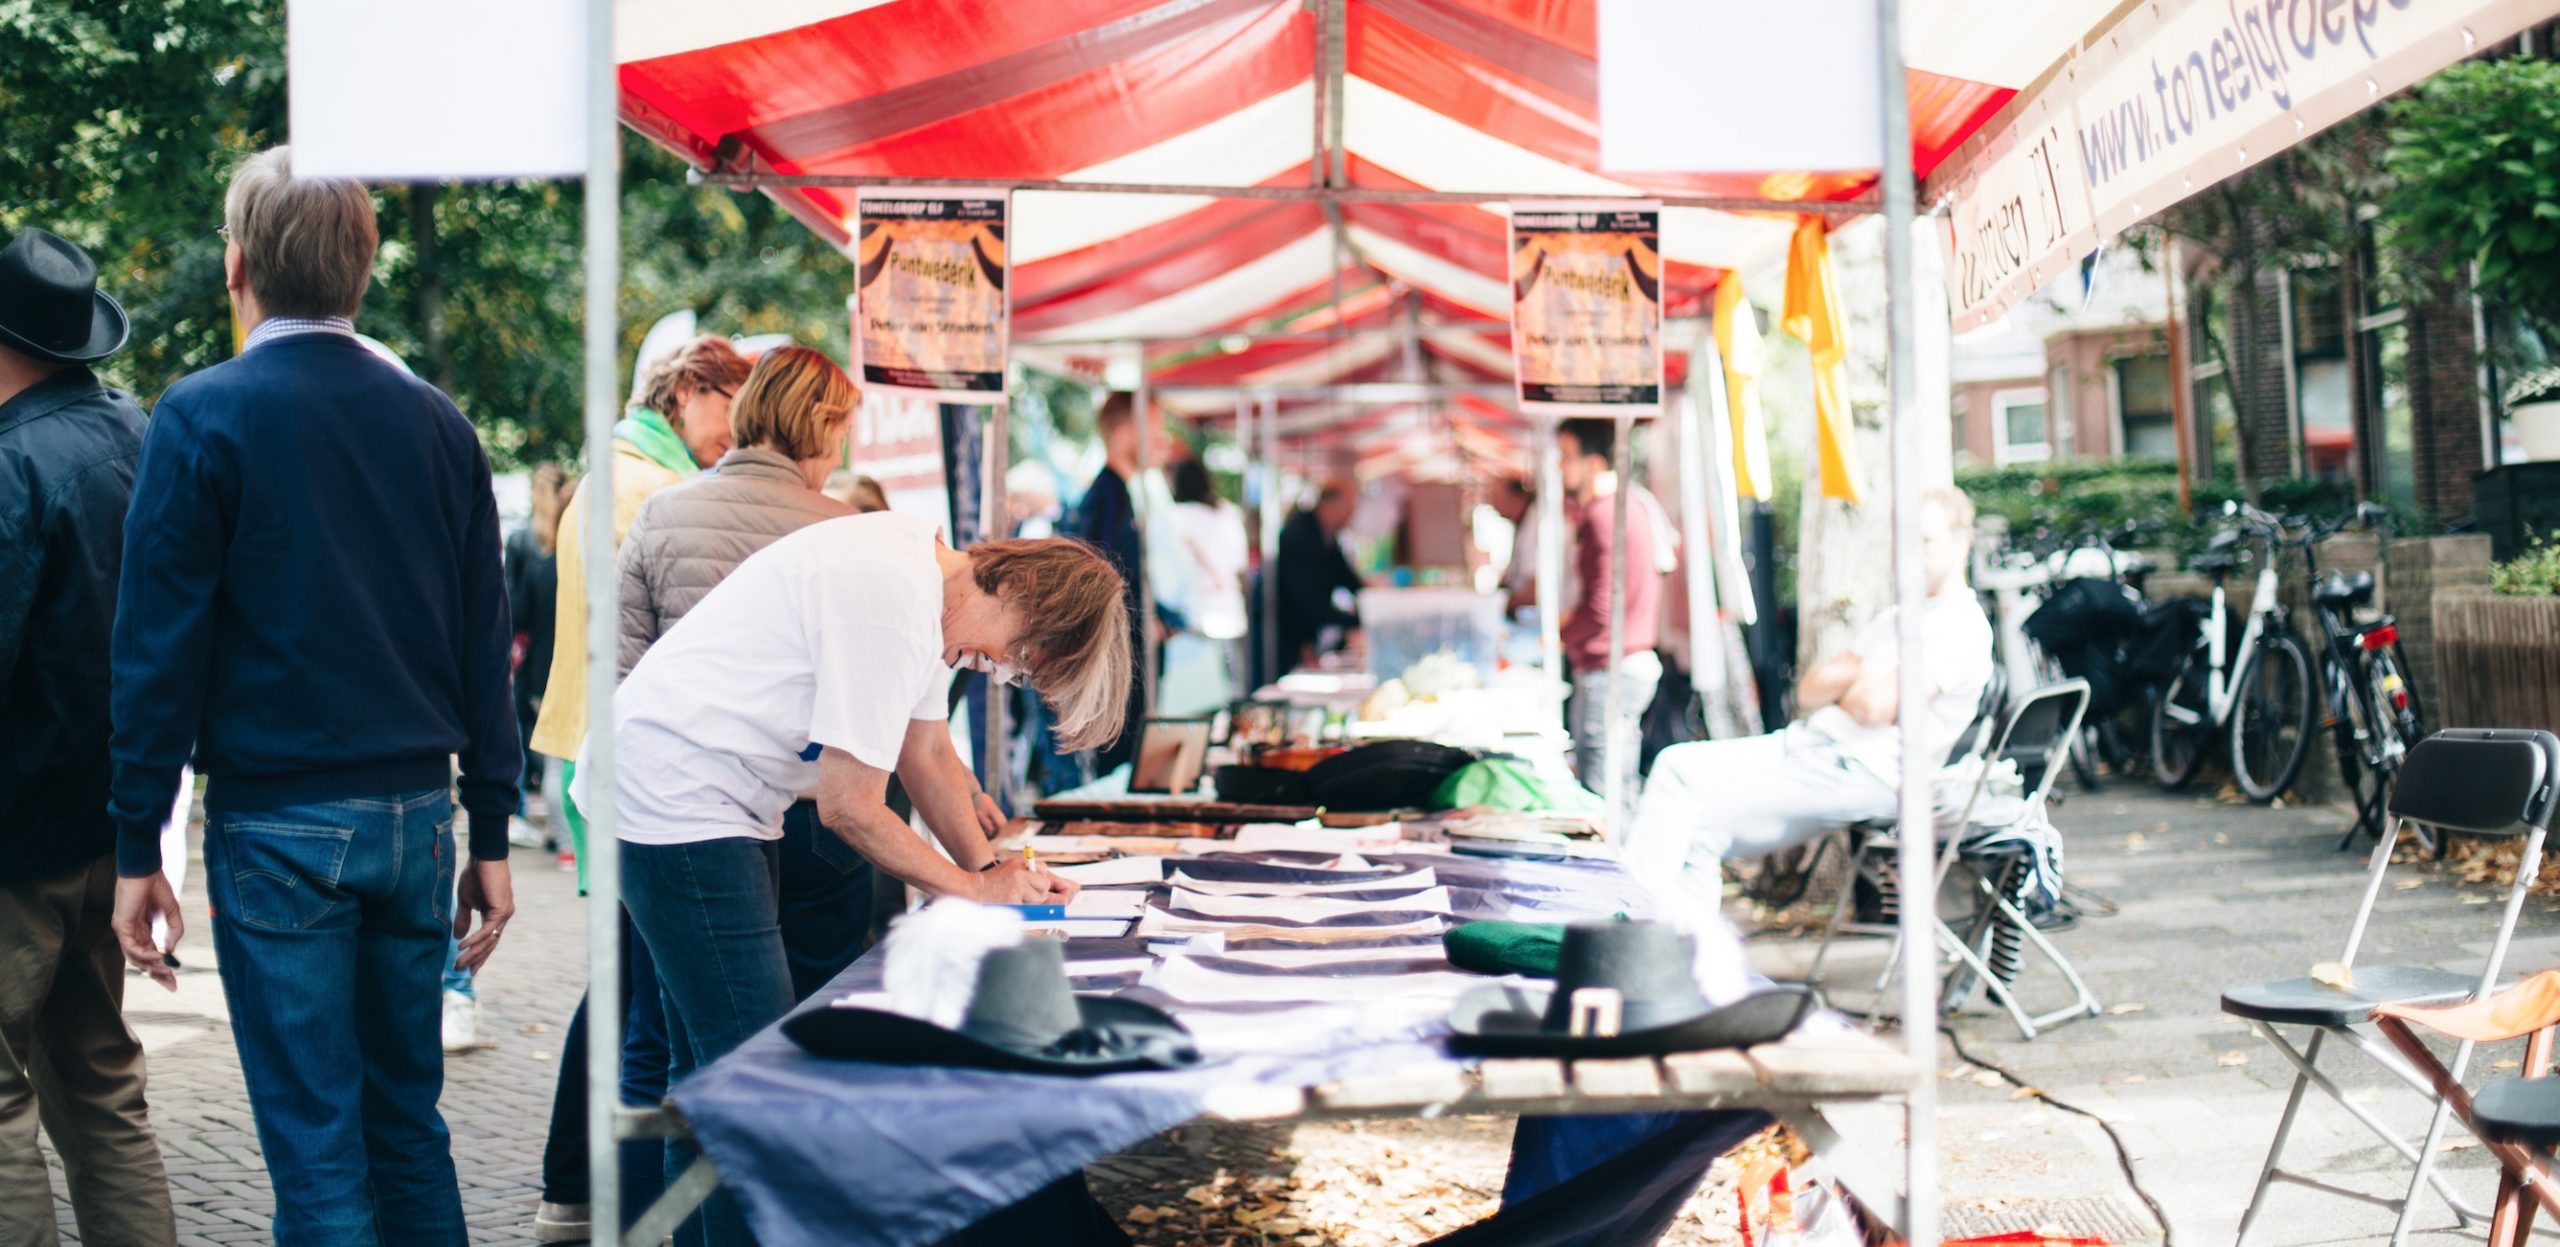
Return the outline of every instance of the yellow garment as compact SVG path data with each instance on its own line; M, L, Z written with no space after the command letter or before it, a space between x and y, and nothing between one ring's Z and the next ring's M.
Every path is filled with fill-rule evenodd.
M1713 327L1726 382L1736 495L1766 502L1772 495L1767 437L1758 386L1762 365L1763 345L1739 273L1727 273L1716 287Z
M587 594L583 549L583 498L574 491L561 515L556 542L558 583L554 656L541 708L529 745L534 751L557 758L574 760L587 732ZM650 495L684 478L656 463L626 441L613 442L613 531L616 553L642 502Z
M1845 393L1844 367L1847 343L1824 221L1817 217L1802 217L1791 240L1782 321L1783 331L1806 343L1811 355L1813 390L1817 419L1817 449L1821 495L1855 504L1862 502L1862 473L1857 452L1852 414Z

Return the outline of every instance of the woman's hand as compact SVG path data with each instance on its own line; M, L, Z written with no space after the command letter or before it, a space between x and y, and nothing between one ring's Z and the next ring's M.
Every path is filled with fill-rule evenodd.
M975 877L976 893L973 899L985 904L1063 904L1076 893L1079 885L1043 870L1035 869L1018 859L1003 861Z
M991 795L981 791L976 794L973 805L979 828L990 842L1000 838L1009 825L1009 821L996 801Z

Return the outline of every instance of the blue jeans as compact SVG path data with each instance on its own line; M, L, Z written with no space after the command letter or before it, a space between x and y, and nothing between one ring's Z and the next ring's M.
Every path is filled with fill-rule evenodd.
M448 947L457 851L449 793L428 790L259 811L213 811L204 848L219 967L247 1089L277 1200L272 1240L283 1247L402 1244L463 1247L467 1234L447 1129L437 1107L443 1084L439 982Z
M873 868L866 859L818 819L815 801L802 800L787 810L780 850L779 923L796 1002L815 993L868 949L873 911Z
M792 1009L795 999L779 921L780 855L777 842L733 837L677 845L623 844L625 905L655 964L665 1005L672 1063L671 1085L729 1052ZM692 1221L678 1242L734 1247L753 1243L737 1203L723 1191L703 1204L697 1237ZM690 1143L668 1143L665 1174L671 1183L695 1157Z

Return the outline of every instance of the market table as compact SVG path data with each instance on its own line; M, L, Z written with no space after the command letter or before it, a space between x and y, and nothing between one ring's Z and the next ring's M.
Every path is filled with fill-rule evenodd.
M1596 1114L1713 1110L1718 1152L1774 1117L1785 1121L1870 1208L1899 1224L1902 1206L1893 1182L1829 1126L1828 1106L1902 1097L1921 1075L1901 1052L1821 1015L1781 1043L1747 1050L1608 1060L1470 1060L1448 1050L1445 997L1390 989L1354 1004L1186 1003L1140 985L1129 963L1148 955L1145 937L1069 940L1068 963L1118 972L1079 983L1085 991L1118 986L1176 1012L1212 1059L1197 1068L1074 1079L944 1067L898 1067L810 1058L773 1027L674 1089L673 1107L769 1247L843 1243L895 1246L935 1242L1080 1170L1085 1164L1194 1118L1265 1122L1311 1117ZM1428 868L1449 894L1448 920L1569 921L1649 914L1649 897L1611 861L1497 861L1419 845L1362 856L1383 875ZM1403 984L1447 986L1452 978L1436 936L1363 937L1364 913L1312 924L1328 947L1375 950ZM1325 864L1319 854L1212 852L1167 859L1197 879L1297 877ZM801 1006L806 1011L879 987L883 958L876 949ZM668 1197L680 1205L707 1190L707 1173ZM1275 997L1288 997L1283 974L1230 964L1231 972L1272 974ZM1742 983L1738 941L1723 972ZM1271 940L1229 943L1240 957Z

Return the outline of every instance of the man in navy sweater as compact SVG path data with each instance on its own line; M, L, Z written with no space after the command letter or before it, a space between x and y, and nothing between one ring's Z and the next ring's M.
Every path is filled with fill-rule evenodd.
M273 1240L281 1245L467 1242L456 1174L440 1112L439 985L451 929L466 969L487 961L512 913L505 832L523 759L509 685L509 625L489 467L472 428L445 396L370 353L352 331L378 241L371 199L360 183L291 177L286 148L254 156L233 176L225 202L227 286L249 339L241 356L178 382L162 397L146 430L129 517L112 645L112 813L117 829L116 933L130 962L170 988L175 979L150 920L165 917L172 949L182 927L159 863L159 830L188 756L208 778L205 856L219 969L277 1206ZM470 862L457 859L450 778L459 754Z

